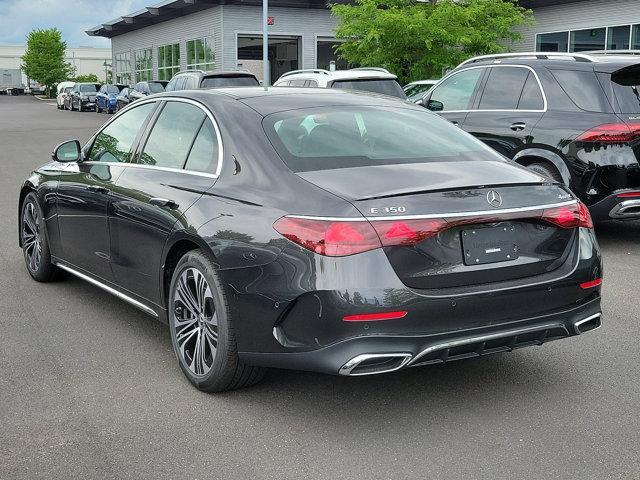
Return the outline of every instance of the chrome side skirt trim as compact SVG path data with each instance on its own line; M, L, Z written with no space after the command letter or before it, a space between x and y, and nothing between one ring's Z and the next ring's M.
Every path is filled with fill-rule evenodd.
M412 215L377 217L329 217L301 215L291 214L286 217L313 220L318 220L352 222L372 221L393 220L409 220L418 219L447 218L453 218L473 216L504 214L527 212L577 204L575 200L565 202L543 205L503 209L446 213L436 214Z
M158 317L157 312L148 306L109 286L72 268L60 263L56 263L56 266L100 288L122 300L123 300L135 307L155 317Z

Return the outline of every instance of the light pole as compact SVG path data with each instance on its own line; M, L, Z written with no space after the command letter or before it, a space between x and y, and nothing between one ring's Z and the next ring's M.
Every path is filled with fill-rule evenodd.
M268 58L268 0L263 0L263 85L266 91L267 90L270 82L270 78Z
M108 67L111 67L111 64L110 64L105 60L103 64L103 65L105 69L105 83L107 83L108 77L107 73L108 71Z

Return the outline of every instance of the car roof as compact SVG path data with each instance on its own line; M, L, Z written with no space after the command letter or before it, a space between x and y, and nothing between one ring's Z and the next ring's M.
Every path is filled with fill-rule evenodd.
M286 73L281 76L278 81L286 79L293 78L300 76L304 76L308 78L310 76L320 76L332 80L369 79L395 79L398 77L384 69L378 68L353 68L355 69L330 71L328 70L318 69L298 70Z
M204 89L185 91L168 92L156 95L160 98L170 96L178 96L196 99L206 103L215 103L222 100L241 102L260 114L265 116L274 113L298 109L345 105L362 106L403 106L409 108L414 108L424 111L423 107L417 107L410 103L397 98L365 92L336 89L328 89L293 87L274 87L266 89L262 87L231 87L227 88Z

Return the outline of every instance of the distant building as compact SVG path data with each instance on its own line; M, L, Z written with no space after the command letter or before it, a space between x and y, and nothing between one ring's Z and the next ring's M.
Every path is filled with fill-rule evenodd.
M80 47L78 48L67 48L65 57L65 61L69 63L74 69L74 76L92 74L97 75L100 81L105 81L105 60L110 66L112 61L111 48L102 48ZM19 69L22 62L21 58L24 54L26 49L26 45L0 45L0 69ZM23 72L23 82L26 87L27 79Z

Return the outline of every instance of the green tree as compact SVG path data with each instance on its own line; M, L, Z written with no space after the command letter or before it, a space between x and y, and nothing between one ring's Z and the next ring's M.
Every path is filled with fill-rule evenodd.
M65 57L66 44L62 39L61 32L55 28L42 30L34 30L29 33L27 37L27 47L25 53L22 57L22 63L21 67L24 73L30 78L41 84L46 86L48 95L50 90L51 86L65 80L68 76L71 68L69 64L64 61Z
M72 81L80 83L98 83L98 78L96 74L88 74L84 75L80 75L75 77L69 78L69 81Z
M436 2L418 2L414 0L357 0L355 5L336 4L332 5L332 13L338 17L337 37L346 40L336 50L349 63L364 66L383 66L398 75L400 81L405 83L419 79L440 77L446 69L454 67L462 61L472 56L505 51L509 42L518 40L522 37L513 27L533 23L532 12L519 6L515 0L444 0Z

